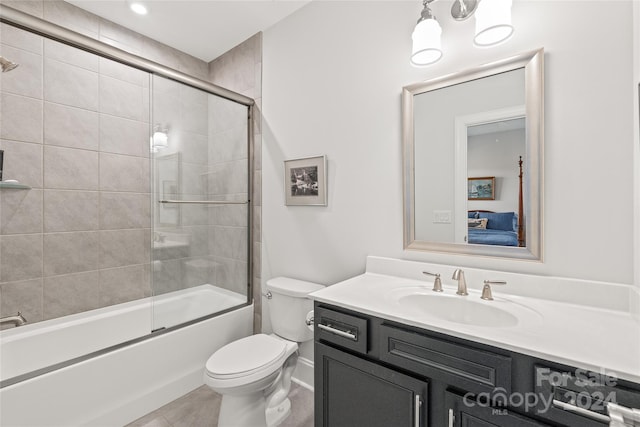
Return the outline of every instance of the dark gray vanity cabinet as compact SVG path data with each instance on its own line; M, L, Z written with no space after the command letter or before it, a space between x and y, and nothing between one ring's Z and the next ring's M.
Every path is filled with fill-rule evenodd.
M640 408L640 385L483 344L394 322L334 306L315 302L315 427L491 427L575 426L580 427L603 427L608 425L606 406L607 400L632 408Z
M323 385L322 392L317 394L322 396L322 408L317 414L316 425L339 427L365 426L370 427L409 426L413 427L426 426L427 414L428 382L398 372L354 356L317 342L315 349L316 363L321 363L322 381Z
M502 408L497 408L486 405L481 405L468 397L448 391L445 391L445 405L447 412L447 426L470 427L539 427L548 425L514 413L510 413L508 409Z

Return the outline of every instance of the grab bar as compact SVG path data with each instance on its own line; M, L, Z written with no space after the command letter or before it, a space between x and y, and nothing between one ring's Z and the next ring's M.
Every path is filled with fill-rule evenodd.
M199 201L177 200L160 200L159 203L168 204L216 204L220 205L233 204L248 204L250 201Z

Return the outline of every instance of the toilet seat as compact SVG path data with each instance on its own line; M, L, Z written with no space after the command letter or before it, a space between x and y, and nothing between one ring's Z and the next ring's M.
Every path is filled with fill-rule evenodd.
M235 384L252 382L267 376L281 368L285 359L297 349L297 344L264 334L256 334L233 342L216 351L206 362L206 375L217 382L231 382Z

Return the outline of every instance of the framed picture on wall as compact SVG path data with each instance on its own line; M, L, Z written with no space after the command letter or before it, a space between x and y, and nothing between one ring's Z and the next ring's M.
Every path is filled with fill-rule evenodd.
M326 164L326 156L319 156L297 159L285 160L284 168L285 205L290 206L300 205L309 206L327 206L327 187Z
M473 178L468 178L468 200L495 200L495 177L475 177Z

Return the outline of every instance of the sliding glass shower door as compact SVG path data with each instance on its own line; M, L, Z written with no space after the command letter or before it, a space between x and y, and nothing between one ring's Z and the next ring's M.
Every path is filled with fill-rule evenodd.
M154 297L153 322L154 330L167 328L227 310L248 302L250 256L249 236L250 224L249 196L250 176L249 118L248 107L154 74L151 89L151 128L153 237L152 242L152 292Z

